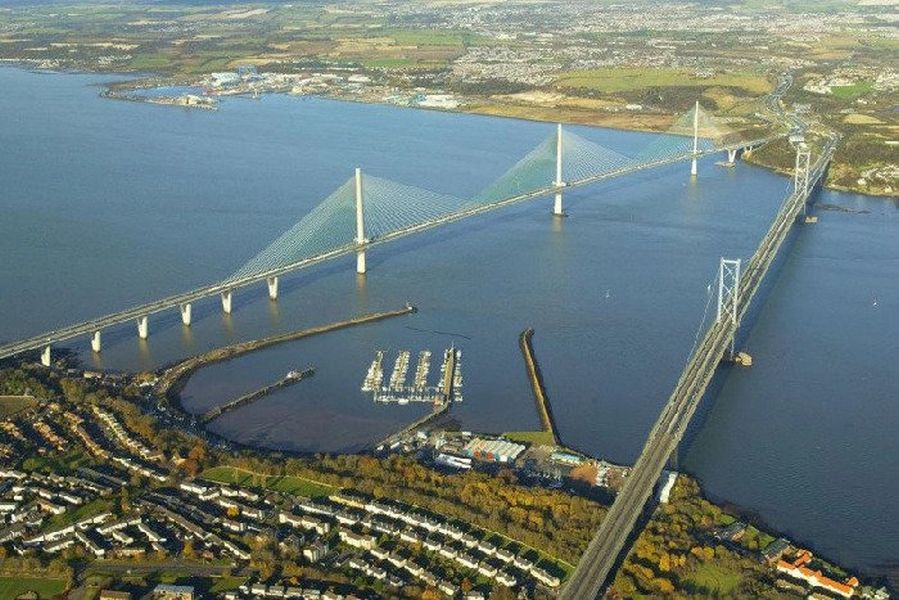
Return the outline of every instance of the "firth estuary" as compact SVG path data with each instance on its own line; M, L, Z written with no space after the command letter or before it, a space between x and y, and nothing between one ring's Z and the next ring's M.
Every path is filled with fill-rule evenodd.
M357 452L425 413L425 406L377 404L359 388L374 351L463 349L466 396L450 410L462 429L497 432L536 429L539 423L518 345L519 332L530 326L556 424L566 445L620 463L633 462L683 368L704 317L714 310L714 281L720 257L749 258L792 184L787 178L744 163L723 169L712 156L700 160L698 178L690 179L688 164L666 166L566 192L567 219L551 216L552 197L537 199L370 249L366 276L356 276L351 258L339 259L283 278L278 303L270 302L263 288L237 292L232 315L224 315L214 298L196 304L191 328L183 327L177 313L151 319L149 340L139 340L132 326L105 331L103 353L93 354L86 339L72 345L88 367L133 371L149 370L217 347L414 303L415 314L276 346L199 370L181 393L186 410L200 414L266 385L292 370L315 365L315 376L214 420L212 431L244 444L302 452ZM38 73L4 67L0 72L0 183L0 256L0 340L13 340L223 279L308 213L360 167L366 173L466 199L478 193L555 130L552 124L280 95L225 99L214 112L100 98L108 76ZM728 502L848 567L876 574L895 572L899 558L899 418L893 330L899 313L899 207L891 200L821 190L815 210L820 222L798 227L747 322L739 346L753 356L752 368L727 367L718 375L678 459L679 468L697 477L713 500ZM658 135L572 126L577 134L630 157Z

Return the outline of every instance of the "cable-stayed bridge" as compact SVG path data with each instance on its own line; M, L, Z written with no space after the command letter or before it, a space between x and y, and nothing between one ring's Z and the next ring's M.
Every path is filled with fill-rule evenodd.
M223 312L230 313L234 291L266 281L270 299L277 300L279 277L335 258L357 254L357 273L366 273L365 251L380 244L531 199L554 196L553 214L563 215L563 190L683 161L692 161L691 173L695 176L699 157L724 151L732 163L738 152L765 144L777 135L744 140L700 107L698 101L693 109L676 120L668 135L660 135L634 155L625 155L563 129L561 125L505 173L473 197L461 198L363 174L360 170L278 238L224 280L86 321L63 327L28 338L0 345L0 359L33 350L42 350L41 361L46 365L51 364L50 346L81 336L90 336L93 351L101 352L101 331L127 322L136 322L138 335L145 340L149 334L149 316L178 308L185 327L191 324L192 302L220 294Z
M734 340L741 322L773 261L795 222L803 214L814 188L824 175L837 145L838 138L834 136L827 140L817 158L812 163L810 150L802 143L798 145L792 192L788 195L758 247L743 269L741 259L721 259L717 281L718 293L716 317L694 349L669 399L652 429L642 452L560 596L560 600L589 600L597 597L613 574L614 567L624 551L642 512L668 460L676 450L720 362L734 351Z

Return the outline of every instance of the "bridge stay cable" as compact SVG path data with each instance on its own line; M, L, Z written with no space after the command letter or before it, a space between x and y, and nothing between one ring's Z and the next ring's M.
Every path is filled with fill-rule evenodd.
M692 152L691 139L683 134L656 136L641 152L628 156L560 128L556 134L549 136L492 183L470 198L460 198L364 174L362 187L365 200L366 240L356 240L354 219L356 190L353 177L342 184L313 209L224 280L87 321L63 327L28 338L0 345L0 359L33 349L44 349L43 362L49 363L49 345L83 335L93 335L92 346L99 352L100 330L136 319L141 337L147 336L147 316L179 306L184 324L190 325L190 303L217 294L222 294L223 311L230 312L232 290L267 280L271 300L277 299L278 276L354 253L365 255L363 249L523 201L556 193L558 203L562 190L669 164L728 148L710 140L701 140L696 152ZM767 143L772 138L761 138L753 141L733 143L730 148ZM710 126L705 129L713 133L721 129Z

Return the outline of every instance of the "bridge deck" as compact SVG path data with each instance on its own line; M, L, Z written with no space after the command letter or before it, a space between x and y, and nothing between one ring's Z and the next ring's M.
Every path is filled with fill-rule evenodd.
M28 338L0 345L0 359L61 342L144 317L166 311L205 298L265 281L269 278L283 275L351 254L363 248L351 240L345 245L325 253L261 272L210 284L185 292L129 308L94 319L53 330ZM747 141L737 142L712 149L701 150L695 155L689 152L654 161L632 165L568 183L561 187L551 185L529 192L482 205L453 212L438 218L408 227L367 242L364 248L375 246L453 222L496 210L500 208L535 198L548 196L562 189L581 187L593 183L691 159L695 156L701 156L729 150L759 146L769 142L778 136L774 136Z
M610 575L615 564L624 548L643 509L670 456L676 449L721 360L735 336L740 320L748 309L767 271L808 199L812 190L825 171L835 149L836 139L831 139L811 169L808 191L796 190L788 196L748 264L738 300L738 320L722 319L709 327L701 342L695 349L659 418L650 432L646 445L607 515L560 596L560 600L583 600L597 597Z

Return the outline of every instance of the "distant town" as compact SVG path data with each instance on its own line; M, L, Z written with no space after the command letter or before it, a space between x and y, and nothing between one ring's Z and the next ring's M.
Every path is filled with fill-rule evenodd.
M894 17L877 2L842 1L827 3L734 2L723 6L706 3L649 1L628 4L499 2L355 3L352 10L341 4L282 4L264 7L85 5L80 11L57 11L51 3L0 8L0 61L45 69L140 73L140 79L112 83L108 96L212 109L221 96L287 93L556 121L662 131L696 99L738 130L764 125L763 96L774 87L777 74L789 70L798 80L784 101L845 136L827 178L834 188L888 196L899 194L895 159L899 73L890 59L898 44ZM775 147L752 157L759 164L781 169L791 165L782 148ZM143 95L141 89L167 87L170 95Z

